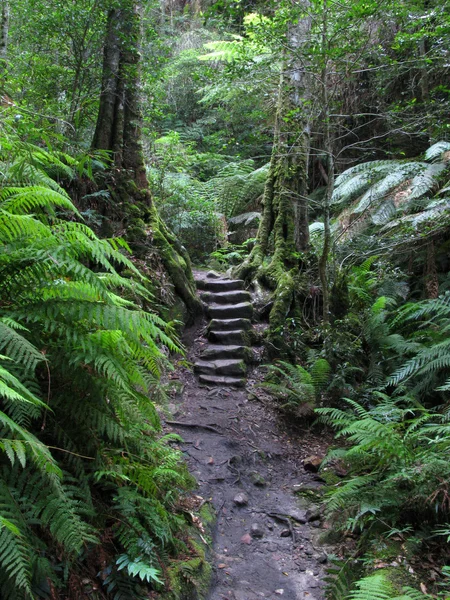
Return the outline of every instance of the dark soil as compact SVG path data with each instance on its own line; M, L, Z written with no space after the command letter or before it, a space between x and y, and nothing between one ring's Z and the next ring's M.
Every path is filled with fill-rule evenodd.
M195 425L187 427L176 425L166 426L181 435L185 441L181 446L191 471L198 481L198 494L206 501L210 501L217 515L213 536L212 558L214 565L214 578L209 596L210 600L255 600L259 598L294 600L319 600L324 598L323 582L328 549L318 541L325 529L316 502L320 495L319 476L304 471L302 459L313 454L324 455L327 441L322 434L291 427L273 406L268 396L255 386L262 377L260 368L249 371L246 389L237 389L202 386L184 361L172 376L182 387L170 406L173 421ZM188 350L187 360L192 364L207 342L203 335L207 322L203 322L185 331L184 342ZM234 499L244 492L249 502L244 506L238 506ZM207 425L215 430L201 428L196 425Z

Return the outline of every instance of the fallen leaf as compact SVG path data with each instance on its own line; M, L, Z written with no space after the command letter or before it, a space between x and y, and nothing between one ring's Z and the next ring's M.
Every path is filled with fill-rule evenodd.
M246 533L241 538L241 543L243 543L249 545L251 544L252 540L250 534Z

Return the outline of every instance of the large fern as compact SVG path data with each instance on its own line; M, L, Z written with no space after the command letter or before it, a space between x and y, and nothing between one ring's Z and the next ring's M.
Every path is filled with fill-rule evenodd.
M406 587L401 591L395 587L384 573L379 573L362 578L355 584L357 588L348 595L348 600L424 600L430 596L410 587Z
M4 455L0 472L0 596L13 599L34 597L47 581L61 588L68 582L53 569L58 561L75 578L107 527L116 550L109 553L110 597L129 587L131 597L139 597L139 584L157 582L160 572L161 556L177 550L175 535L183 521L172 512L178 497L192 482L178 454L165 440L159 440L159 421L151 398L160 396L159 373L167 367L166 350L180 350L169 326L154 312L144 312L139 306L153 302L145 281L130 258L128 245L119 239L101 240L84 223L61 184L53 177L73 178L78 166L71 157L32 147L11 136L0 141L2 169L0 205L0 449ZM120 570L117 558L127 552L130 568ZM146 555L142 546L145 540L152 553ZM128 278L119 274L126 267Z

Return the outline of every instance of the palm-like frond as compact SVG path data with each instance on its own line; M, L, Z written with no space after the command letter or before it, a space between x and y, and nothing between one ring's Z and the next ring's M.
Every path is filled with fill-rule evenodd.
M441 159L444 152L450 151L450 142L443 141L439 141L431 146L425 153L425 159L429 161L433 161L437 159Z

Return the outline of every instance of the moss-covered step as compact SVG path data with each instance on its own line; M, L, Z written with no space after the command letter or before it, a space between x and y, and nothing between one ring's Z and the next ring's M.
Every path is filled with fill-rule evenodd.
M207 307L207 312L211 318L222 318L226 319L230 318L251 318L253 314L253 305L249 302L243 302L243 303L224 305L212 304Z
M235 304L249 302L251 301L251 294L244 290L233 290L235 291L213 292L203 292L199 295L203 301L209 304Z
M199 378L199 382L208 385L214 385L236 387L245 387L245 379L243 378L222 376L212 375L200 374Z
M247 368L245 363L243 360L235 359L221 359L213 361L207 361L199 360L194 365L194 372L210 375L215 375L234 376L245 375Z
M216 292L235 291L244 289L244 280L235 280L225 279L211 280L197 279L196 282L198 289L212 292Z
M212 319L209 324L208 327L209 330L221 331L238 330L248 330L252 327L250 319L238 318L232 319Z
M252 362L252 353L251 349L243 345L209 345L204 349L200 355L200 360L207 360L234 359L240 359L248 362Z

